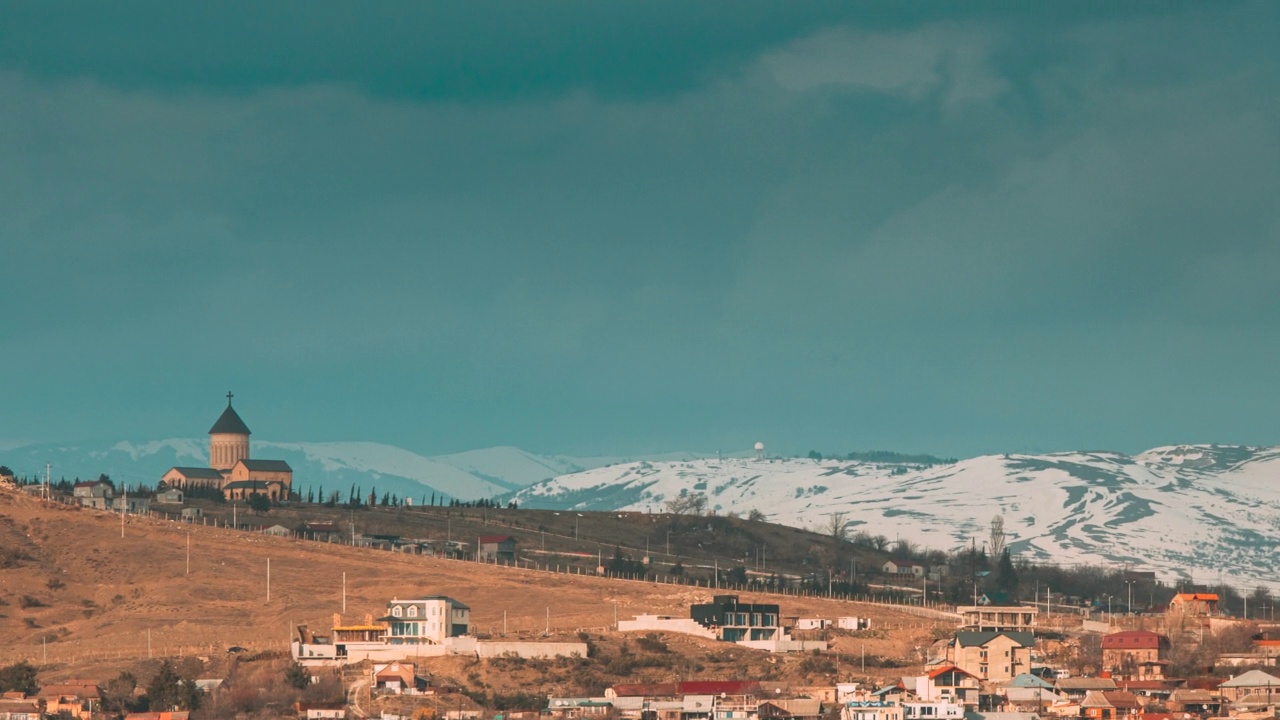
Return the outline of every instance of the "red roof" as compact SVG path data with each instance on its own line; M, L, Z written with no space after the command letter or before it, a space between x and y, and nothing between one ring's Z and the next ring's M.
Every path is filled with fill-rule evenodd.
M1205 601L1219 602L1219 595L1212 593L1178 593L1172 600L1178 602Z
M977 678L974 675L954 665L947 665L938 668L928 673L929 679L934 679L948 672L956 672L967 676Z
M482 536L478 539L481 544L499 544L509 540L515 542L516 540L515 536L505 535L491 535L487 536Z
M678 683L677 694L710 695L723 693L728 694L748 694L757 691L760 687L758 681L686 681Z
M1106 635L1102 638L1102 646L1103 650L1132 649L1159 649L1162 643L1168 644L1168 639L1157 633L1139 630L1117 632Z

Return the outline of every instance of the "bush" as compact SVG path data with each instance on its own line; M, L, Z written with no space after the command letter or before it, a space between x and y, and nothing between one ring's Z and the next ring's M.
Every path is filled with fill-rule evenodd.
M637 639L636 644L643 651L660 654L669 652L669 648L657 633L650 633Z
M25 609L31 608L46 607L47 605L39 599L29 595L22 595L19 599L19 604L20 608Z
M36 668L25 661L0 668L0 692L21 692L28 695L36 692L39 688L36 679Z

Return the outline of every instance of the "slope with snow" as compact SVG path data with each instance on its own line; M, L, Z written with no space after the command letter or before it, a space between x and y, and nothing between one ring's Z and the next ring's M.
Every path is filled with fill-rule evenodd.
M1215 446L1182 446L1152 450L1134 457L1113 453L983 456L945 465L927 466L802 459L742 459L631 463L563 476L522 490L515 497L527 506L561 509L662 510L667 501L683 493L702 492L717 513L761 511L772 521L802 527L821 528L833 513L844 513L852 529L903 539L931 548L949 550L986 537L992 516L1004 515L1011 550L1029 558L1062 563L1125 564L1156 570L1166 577L1193 577L1206 582L1222 577L1238 583L1280 585L1274 562L1280 543L1280 449Z

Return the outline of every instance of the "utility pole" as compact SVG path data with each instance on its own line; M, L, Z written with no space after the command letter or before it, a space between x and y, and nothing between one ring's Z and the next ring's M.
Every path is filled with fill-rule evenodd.
M346 611L346 574L344 570L342 573L342 611L345 615Z
M190 573L190 544L191 536L188 530L186 540L186 574L189 575Z
M270 603L270 590L271 568L271 563L270 558L267 558L266 587L266 601Z
M125 521L125 517L127 509L127 488L125 488L122 495L121 512L121 538L124 538Z

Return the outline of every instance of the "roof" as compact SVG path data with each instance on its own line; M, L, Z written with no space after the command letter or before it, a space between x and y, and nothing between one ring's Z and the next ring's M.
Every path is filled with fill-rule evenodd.
M412 603L442 600L452 605L457 609L463 609L470 610L470 607L460 601L450 597L441 595L434 595L420 598L395 598L388 604Z
M930 679L935 679L940 676L949 672L956 672L966 676L976 678L973 674L966 671L954 665L945 665L934 670L930 671L927 675Z
M1005 692L1005 696L1010 702L1021 703L1035 702L1049 705L1064 701L1064 697L1059 695L1050 689L1041 687L1008 687Z
M228 398L228 403L226 408L208 432L208 434L233 434L250 435L251 431L232 407L230 398Z
M37 697L46 698L57 696L75 696L83 699L96 698L101 698L101 690L96 684L89 682L75 683L52 684L43 686L37 693Z
M1141 706L1136 696L1128 692L1127 691L1089 691L1081 703L1081 707L1139 708Z
M641 696L673 696L677 694L677 685L673 683L620 683L612 686L613 693L618 697Z
M1013 678L1009 683L1009 687L1026 688L1038 688L1051 689L1053 685L1039 677L1030 673L1020 673Z
M969 647L985 645L1001 635L1006 636L1023 647L1034 647L1034 637L1031 632L1023 631L962 631L955 634L958 647Z
M1260 670L1252 670L1230 679L1220 684L1219 687L1237 688L1242 687L1268 687L1275 686L1280 688L1280 678L1271 675Z
M179 472L188 478L215 479L221 480L223 476L221 472L212 468L186 467L176 466L170 469L170 472L175 471Z
M1117 686L1114 680L1110 678L1063 678L1056 681L1055 687L1061 690L1114 690Z
M514 536L506 535L488 535L479 537L478 541L483 544L497 544L502 543L508 540L515 541L517 540Z
M286 461L282 460L247 459L240 459L237 464L243 464L249 471L280 472L292 472L292 469Z
M1139 630L1131 630L1108 634L1102 637L1102 649L1158 649L1162 643L1168 643L1168 638L1155 632Z
M745 694L753 692L759 689L759 682L752 680L710 680L708 681L684 681L677 683L677 693L698 695L705 694Z
M1220 597L1214 593L1177 593L1171 601L1172 602L1207 601L1218 602Z

